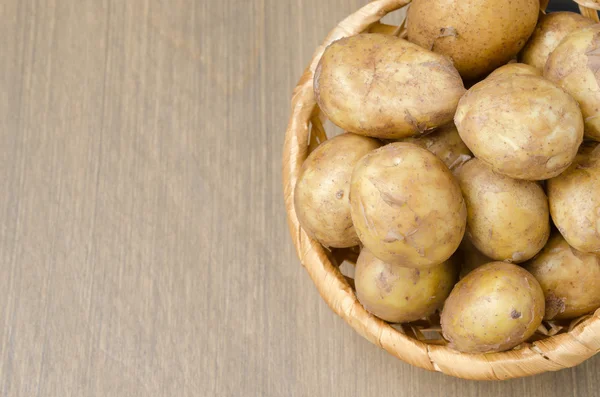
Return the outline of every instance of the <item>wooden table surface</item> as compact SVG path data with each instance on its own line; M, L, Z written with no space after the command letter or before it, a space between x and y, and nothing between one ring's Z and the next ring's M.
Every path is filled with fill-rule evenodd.
M0 396L115 396L436 396L453 397L476 396L600 396L600 356L574 369L503 383L468 382L413 368L399 361L359 337L323 303L297 259L287 233L282 196L280 162L291 91L315 47L335 23L367 0L3 0L0 4L0 322Z

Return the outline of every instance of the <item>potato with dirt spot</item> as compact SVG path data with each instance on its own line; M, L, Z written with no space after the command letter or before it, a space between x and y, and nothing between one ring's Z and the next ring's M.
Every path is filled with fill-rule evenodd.
M540 16L538 23L534 32L520 54L520 58L522 62L531 66L542 72L549 56L565 37L570 33L581 28L594 24L594 21L577 13L571 12L553 12L555 13L544 14Z
M531 274L517 265L501 262L492 262L476 269L456 284L445 303L441 317L441 324L444 337L450 342L450 347L459 351L469 353L485 353L509 350L523 342L533 335L541 323L545 310L544 295L539 283Z
M533 181L519 180L513 179L494 172L489 166L476 158L465 164L456 175L463 193L467 208L467 223L466 236L480 252L492 259L519 263L530 259L543 248L550 234L550 220L547 197L539 184Z
M459 74L448 59L395 36L376 34L361 34L336 41L326 49L315 72L314 83L315 97L323 113L336 125L348 131L373 137L394 139L416 135L451 122L459 99L466 92Z
M411 143L392 143L368 154L357 163L352 175L350 195L352 219L361 242L378 258L390 264L424 269L435 266L447 260L455 252L461 241L464 234L466 219L466 207L458 184L445 164L429 151Z
M587 138L600 141L600 24L596 24L589 27L577 30L567 35L550 55L544 68L544 76L564 89L578 101L585 120L585 133Z
M600 254L600 144L588 144L582 146L578 156L569 169L560 175L547 181L546 185L549 199L549 206L552 219L562 235L571 246L580 251L588 253Z
M600 289L597 284L600 279L600 256L581 252L571 247L560 234L556 233L550 240L542 252L525 267L539 282L544 292L545 298L545 320L553 320L572 319L592 312L600 307Z
M487 0L414 0L407 11L407 31L409 40L425 48L447 56L452 59L460 74L466 79L474 79L483 76L511 60L523 47L536 26L539 10L539 0L513 0L509 1Z
M311 236L327 247L341 248L359 245L359 240L352 223L349 198L350 182L353 169L358 160L371 151L381 146L380 142L374 139L353 134L346 133L326 141L320 145L311 153L303 164L295 189L294 203L297 216L303 229Z
M438 129L432 133L427 135L407 138L402 139L401 142L413 143L422 147L430 151L443 161L450 170L454 172L458 168L473 157L471 152L461 139L454 124L452 123Z
M443 305L455 282L457 271L455 264L450 260L429 269L417 269L388 264L378 259L367 249L363 248L356 265L355 283L357 297L366 310L383 320L394 323L403 323L419 320L432 314Z
M544 180L560 174L571 164L583 139L583 119L577 102L563 90L544 78L525 74L491 77L475 85L461 98L455 117L455 123L462 139L476 157L489 165L497 172L513 178L531 180Z
M525 75L542 76L542 73L535 68L529 65L522 63L510 63L500 67L490 74L486 79L494 78L499 77L504 77L518 75Z

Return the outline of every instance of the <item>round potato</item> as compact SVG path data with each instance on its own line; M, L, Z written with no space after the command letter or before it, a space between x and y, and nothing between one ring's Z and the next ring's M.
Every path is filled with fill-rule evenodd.
M544 76L562 87L578 101L585 120L585 133L587 138L600 141L600 74L598 70L600 66L600 23L577 30L567 35L550 55L547 61L544 71Z
M517 75L527 75L540 76L543 74L532 66L521 63L510 63L500 67L490 74L487 79L498 77L505 77Z
M301 169L295 189L294 201L296 213L301 225L307 233L325 246L339 248L355 246L360 243L352 223L349 198L350 182L353 169L358 160L369 152L381 146L378 140L349 133L345 133L326 141L320 145L308 156Z
M441 307L452 289L456 278L456 266L450 260L429 269L417 269L388 264L376 258L368 249L364 248L361 252L356 265L355 283L357 297L366 310L383 320L394 323L401 323L419 320L432 314Z
M444 336L450 343L450 347L462 352L473 353L484 353L508 350L520 344L532 336L541 323L545 308L544 295L539 283L532 275L517 265L501 262L492 262L476 269L456 284L445 303L441 318L441 324Z
M378 34L361 34L336 41L326 49L315 72L314 87L316 99L321 109L333 123L350 132L374 137L395 139L419 134L452 121L458 101L465 91L462 80L450 61L441 55L425 50L414 44L394 36Z
M454 172L458 168L473 157L471 152L461 139L454 124L452 123L442 127L430 134L416 137L404 138L401 142L407 142L416 144L430 151L443 161L450 170Z
M517 179L540 180L551 178L561 173L571 164L583 139L583 120L577 102L559 87L541 77L523 74L487 79L475 85L461 98L455 117L455 122L462 139L476 157L488 164L497 172Z
M520 56L522 62L531 66L542 72L550 54L569 33L578 29L594 24L594 21L579 14L571 12L555 12L540 16L537 26L525 47L523 49Z
M519 263L530 259L543 248L550 234L549 214L547 197L539 184L531 181L513 179L494 172L489 166L476 158L465 164L456 175L467 205L467 224L466 235L477 249L492 259Z
M457 182L442 161L430 152L416 145L408 143L392 143L368 154L359 161L352 174L350 195L352 219L361 242L377 257L386 263L422 269L435 266L447 260L458 247L464 234L466 219L466 207Z
M536 26L539 10L539 0L514 0L510 1L484 0L413 0L407 12L407 31L409 40L425 48L450 57L461 75L466 79L474 79L483 76L512 59L523 47Z
M545 298L545 320L572 319L592 312L600 307L600 288L598 288L598 280L600 280L600 259L598 255L584 253L570 247L561 235L556 233L550 240L542 252L525 267L539 282L544 292Z
M585 145L570 168L562 174L547 181L547 191L549 199L549 206L552 219L562 235L571 246L580 251L588 253L600 253L600 145L594 145L593 149Z

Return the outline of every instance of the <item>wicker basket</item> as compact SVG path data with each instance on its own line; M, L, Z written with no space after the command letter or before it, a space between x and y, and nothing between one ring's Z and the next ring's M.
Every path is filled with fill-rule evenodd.
M463 354L448 348L439 333L439 318L405 325L391 325L369 314L357 300L353 288L353 280L340 272L340 264L346 260L352 262L356 259L356 252L350 249L329 251L308 236L299 224L294 206L294 189L302 164L311 150L327 138L324 128L325 119L316 104L313 92L313 75L324 49L335 40L363 32L378 32L405 35L403 24L397 27L381 24L380 19L389 13L408 5L411 0L377 0L368 4L341 22L327 37L323 44L317 48L313 58L294 91L292 102L292 112L285 139L283 155L283 172L284 194L290 230L299 257L323 298L331 308L365 338L406 362L425 369L467 379L486 380L499 380L522 377L575 366L592 356L600 350L600 311L567 324L544 323L533 340L507 352L487 354ZM595 9L600 9L600 0L579 0L581 13L598 21L598 15ZM548 1L541 0L541 8L545 9Z

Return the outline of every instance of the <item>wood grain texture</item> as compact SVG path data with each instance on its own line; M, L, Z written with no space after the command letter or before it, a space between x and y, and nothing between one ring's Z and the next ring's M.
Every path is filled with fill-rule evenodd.
M0 171L0 396L7 396L416 396L503 396L510 395L599 397L600 361L599 356L574 369L501 383L467 382L413 368L386 354L357 335L323 303L296 257L287 232L281 188L281 151L291 91L317 44L337 21L363 4L365 0L205 0L5 0L0 3Z

